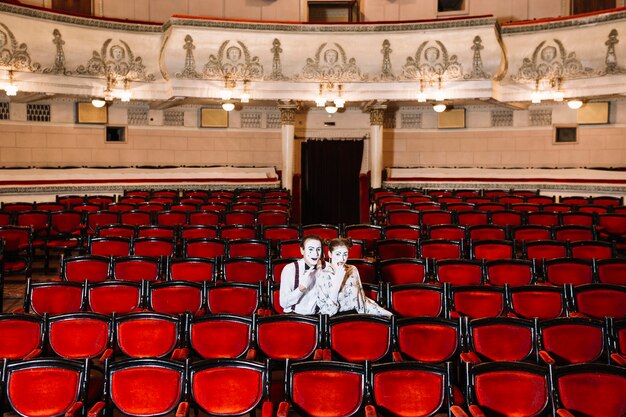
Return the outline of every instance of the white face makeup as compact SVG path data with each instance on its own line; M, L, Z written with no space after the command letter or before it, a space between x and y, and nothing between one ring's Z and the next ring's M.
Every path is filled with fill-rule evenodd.
M304 248L301 248L300 250L304 258L306 264L310 266L315 266L322 255L322 251L321 242L316 239L309 239L304 242Z
M347 247L343 246L336 246L333 251L329 253L331 264L334 270L336 271L340 268L344 267L348 259L348 255L349 251Z

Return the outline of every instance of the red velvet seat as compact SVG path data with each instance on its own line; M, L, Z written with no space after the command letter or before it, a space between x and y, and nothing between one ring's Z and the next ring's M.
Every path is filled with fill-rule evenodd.
M477 211L469 211L457 213L457 221L459 225L469 226L484 225L489 224L489 216L487 211Z
M451 211L443 210L433 210L429 211L424 211L420 212L419 217L419 223L422 227L445 224L453 224L456 220L454 215Z
M610 284L587 284L572 287L572 311L585 316L597 319L603 319L606 317L612 317L616 319L626 318L626 287L620 285Z
M442 285L420 284L405 284L403 285L391 285L387 286L387 308L400 317L417 317L421 316L434 317L447 317L449 312L448 304L448 288L447 284Z
M156 224L164 226L181 226L189 223L189 213L186 211L172 210L158 211L154 216Z
M557 259L545 260L543 267L544 270L543 275L546 281L553 285L559 286L565 284L569 284L578 285L592 283L594 279L593 263L592 260L571 258L555 258Z
M349 264L355 266L358 270L360 279L362 284L378 284L379 280L378 273L378 268L377 264L374 260L368 259L354 259L349 256Z
M377 258L382 261L390 259L401 258L417 258L417 245L415 241L400 239L386 239L376 241L375 248L375 253Z
M594 216L592 213L578 212L563 212L559 215L561 216L561 221L563 225L578 225L591 226L595 224Z
M392 225L404 224L411 225L420 225L420 212L417 210L406 209L402 210L395 210L387 212L387 224Z
M561 222L561 218L558 213L554 212L544 211L539 211L537 212L527 213L526 217L528 225L539 225L548 226L552 227L559 226Z
M325 224L310 224L306 225L301 225L301 233L302 237L310 235L314 235L326 240L334 239L340 236L340 231L339 226L335 225Z
M168 266L167 280L174 281L188 281L197 282L208 281L210 282L215 280L216 275L218 268L214 259L201 258L185 257L187 258L172 259L169 261Z
M363 365L352 364L332 361L312 361L308 362L290 363L287 369L286 385L287 400L279 405L277 417L287 417L289 408L293 407L299 415L318 416L349 417L363 410L365 402L365 370Z
M273 210L267 209L259 210L256 214L256 224L265 226L270 225L280 225L289 224L289 213L286 211Z
M482 225L477 225L469 226L467 230L467 236L469 240L474 242L484 240L506 240L508 235L506 226L501 226L489 224L484 224Z
M255 331L256 342L260 354L273 360L297 360L312 359L316 356L320 356L323 343L324 330L322 324L322 316L318 315L309 316L288 314L290 315L259 316L256 320Z
M226 256L231 258L238 257L249 257L261 259L268 259L270 255L270 248L268 240L254 239L236 239L228 242L227 245Z
M291 239L289 240L282 240L278 241L277 246L278 258L302 258L301 247L301 239Z
M617 256L615 244L614 242L598 241L578 241L570 244L571 256L575 258L590 259L604 259L613 258Z
M226 242L223 240L215 238L195 238L193 239L187 239L183 241L183 256L188 257L199 257L212 259L218 257L224 256L226 253Z
M450 307L451 311L451 317L466 316L472 319L501 316L506 314L506 300L504 288L492 286L452 286L450 290L450 294L451 303Z
M589 204L590 200L589 197L579 196L563 196L559 198L559 202L563 204L567 204L575 206L579 206Z
M188 225L204 225L215 226L219 225L221 221L221 217L220 212L216 211L206 210L201 210L189 213L189 218Z
M210 225L196 224L194 225L185 225L180 228L179 238L182 239L212 238L217 238L219 234L218 226L214 225Z
M259 415L263 417L271 417L273 413L273 405L268 398L269 373L268 364L236 359L222 359L218 361L212 360L207 360L192 364L189 373L190 382L189 382L191 401L194 407L198 407L204 412L211 416L226 416ZM260 414L255 414L255 409L260 409Z
M538 342L540 358L547 364L559 365L565 365L577 363L590 363L600 361L606 363L608 359L607 330L603 321L572 317L542 320L538 322Z
M11 313L0 314L0 360L9 359L16 360L39 356L43 348L45 331L42 317L29 314Z
M35 255L34 251L44 249L49 231L49 214L47 211L39 210L31 210L27 211L15 212L15 224L18 226L30 227L32 231L32 238L33 258ZM9 223L0 222L0 225L8 227Z
M102 226L114 224L118 224L120 221L120 216L119 212L109 211L98 211L86 213L85 217L86 231L89 234L95 234L98 226Z
M488 317L469 321L467 331L467 352L461 354L461 359L468 363L474 363L498 361L530 361L535 362L537 358L537 352L535 348L536 332L534 321L520 318L500 317Z
M547 368L531 364L519 362L487 362L468 367L468 408L472 416L550 416L552 412L549 374Z
M188 341L190 349L196 354L205 359L230 358L238 358L246 356L253 346L252 341L254 331L253 318L239 315L221 314L214 315L196 316L188 315Z
M376 364L372 366L369 378L371 389L371 396L374 408L383 415L406 416L432 416L440 412L446 413L450 403L451 381L451 373L448 367L412 362Z
M553 227L554 239L563 242L571 242L595 240L597 238L595 229L593 226L573 225L565 225L561 226Z
M106 206L106 209L110 211L122 213L120 212L127 212L136 209L136 204L129 202L125 203L120 201L120 202L115 203L111 203Z
M269 269L268 262L264 259L245 257L229 258L225 258L222 263L222 274L221 278L225 281L230 282L255 283L261 282L264 283L269 279Z
M390 355L392 348L394 318L357 314L331 316L328 321L326 346L330 349L330 355L338 360L353 362L375 362L383 360Z
M428 274L428 267L426 261L413 258L397 258L380 261L378 269L380 280L391 285L423 283L427 280Z
M69 210L74 206L85 202L85 196L77 195L69 195L61 196L57 195L56 198L56 202L61 204L65 207L63 208Z
M356 239L363 241L365 245L367 253L373 253L374 249L375 242L383 237L383 231L382 226L367 224L354 224L345 226L344 233L347 238Z
M139 417L158 416L175 411L181 415L185 415L188 407L184 397L186 383L184 363L165 359L143 358L133 358L125 360L112 362L108 361L105 368L107 382L103 396L103 400L95 404L88 413L92 417L99 417L104 410L106 415L113 415L115 410L125 414Z
M22 274L27 278L31 277L32 271L33 246L32 248L33 236L32 231L29 227L21 226L0 226L0 241L4 242L2 248L2 261L0 264L2 276Z
M385 225L383 231L385 239L399 239L417 241L422 235L420 226L415 225ZM380 239L374 242L374 247L376 247L377 243Z
M88 252L92 255L110 257L129 256L132 250L132 241L130 238L118 237L93 237L89 239Z
M609 318L610 346L609 344L610 352L610 363L619 365L626 366L626 319L614 320Z
M248 224L232 224L230 225L225 225L220 228L220 238L225 240L234 239L253 239L257 238L257 230L256 226Z
M100 357L110 346L113 333L113 328L110 317L95 313L85 312L56 315L49 316L46 324L47 328L47 338L50 351L57 356L68 359L92 359Z
M273 251L277 252L278 242L280 241L284 241L288 240L293 241L300 239L300 231L299 227L295 225L290 225L285 224L281 225L267 225L262 227L261 232L261 238L268 240Z
M143 225L137 227L136 237L141 238L157 238L168 239L172 240L178 237L178 227L169 225Z
M5 388L6 401L0 402L0 411L13 411L23 416L48 416L52 417L65 416L70 417L84 415L87 394L86 389L89 370L89 361L76 361L54 358L42 358L26 361L7 363L3 373L3 381Z
M626 416L626 401L624 401L624 392L626 392L626 368L601 364L576 364L567 366L554 368L553 375L553 385L555 393L555 408L558 416L570 416L575 415L599 417L604 416Z
M485 262L485 281L491 285L502 286L506 285L513 286L531 285L535 283L536 279L536 266L535 262L531 260L515 259L503 259Z
M526 285L524 286L513 286L509 288L509 300L508 304L509 314L512 316L530 319L535 317L541 319L550 319L565 316L567 313L568 287L566 286Z
M557 259L565 259L569 253L569 247L568 242L566 242L555 240L535 240L537 241L524 242L522 246L522 253L525 258L536 262L540 271L544 271L544 263L547 261L551 261Z
M255 284L250 283L232 282L218 282L207 286L207 305L208 311L212 314L232 314L246 316L251 316L256 313L262 306L262 293L263 283L259 282Z
M161 313L172 314L182 314L188 312L195 314L200 314L204 313L206 304L206 287L201 283L185 281L168 281L166 282L149 282L147 290L147 306L150 310Z
M466 238L467 231L465 226L450 224L438 224L436 225L430 225L426 227L426 234L425 238L430 239L441 239L458 240L462 240Z
M448 259L435 262L433 277L437 282L446 283L453 285L479 285L483 283L484 279L483 261L455 259Z
M120 217L120 222L123 224L135 226L148 225L152 224L153 213L149 211L141 210L132 210L127 212L121 212Z
M146 312L136 312L128 314L122 314L114 317L114 328L116 355L120 354L131 358L156 358L171 357L171 359L184 359L188 353L182 348L185 325L185 321L183 316Z
M133 255L138 256L161 257L167 258L176 255L176 243L174 239L145 237L147 238L138 238L133 241Z
M415 361L432 364L458 360L458 356L464 348L464 337L462 331L461 319L453 320L437 317L411 317L398 319L396 323L394 337L396 345L394 356L395 361L402 360Z
M511 210L498 210L490 212L490 224L513 227L521 225L525 223L525 214L517 211Z
M626 259L620 258L612 258L608 259L596 260L596 272L598 280L601 283L624 285L626 286Z
M513 228L511 236L518 244L522 244L524 242L531 242L541 240L551 240L553 236L551 227L543 225L523 225L521 226L517 226Z
M418 242L418 249L419 257L438 260L451 259L459 259L464 257L463 240L437 239L423 239Z
M82 283L62 281L60 282L33 282L28 278L26 286L26 291L23 310L27 313L33 313L38 315L49 314L58 314L78 312L83 310L84 306L84 288Z
M132 256L127 256L123 257L115 257L112 261L112 277L114 280L127 281L153 281L158 280L161 276L161 263L159 258Z
M473 241L470 241L470 258L473 259L484 260L488 261L502 259L512 259L516 257L515 246L515 241L509 240L485 240Z
M255 213L249 211L239 210L231 210L224 213L223 217L225 225L255 225L256 218L255 217Z
M95 233L95 237L118 237L123 238L130 239L134 238L137 232L136 226L120 224L112 224L108 225L101 225L97 226Z
M624 206L624 201L623 197L609 196L591 196L590 199L590 203L592 204L610 207Z
M79 256L64 258L61 263L61 277L63 280L83 283L86 280L90 282L100 282L105 281L108 279L110 272L110 258L96 255L82 255L84 256Z
M144 294L141 282L133 281L107 281L103 282L88 283L86 289L86 297L87 309L94 312L102 314L123 313L138 311L143 307L143 300Z

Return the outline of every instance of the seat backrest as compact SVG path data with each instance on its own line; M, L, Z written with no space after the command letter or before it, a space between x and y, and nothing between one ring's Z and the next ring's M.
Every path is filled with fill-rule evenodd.
M616 319L626 318L626 287L620 285L610 284L585 284L571 287L573 306L573 311L580 313L592 318L603 319L606 317L612 317Z
M110 399L109 406L114 407L124 414L143 417L163 415L173 411L183 399L184 390L186 385L185 370L184 363L172 360L148 358L132 359L112 362L108 362L105 370L109 383L104 397Z
M96 313L84 312L79 313L72 313L50 316L46 322L48 343L51 351L57 356L69 359L91 359L99 357L110 345L113 332L113 328L110 317Z
M283 360L287 359L296 360L310 359L318 348L322 346L323 336L322 318L319 314L314 316L294 315L274 315L257 317L255 329L256 344L265 357L275 360Z
M310 224L301 226L302 236L315 235L323 239L327 240L333 239L339 237L340 233L340 229L337 225L323 224Z
M465 211L457 213L457 221L459 225L470 226L484 225L489 224L489 219L488 212L484 211Z
M626 259L620 258L610 258L596 261L596 271L599 283L603 283L622 285L626 285Z
M550 226L542 225L533 224L529 225L516 226L512 230L512 237L515 241L519 243L524 242L528 242L540 240L548 240L552 239L552 230Z
M428 225L426 228L426 239L445 239L460 240L465 239L467 231L465 226L450 224L438 224L434 225Z
M227 257L249 257L263 259L268 259L270 252L269 242L267 240L257 239L238 239L236 240L230 240L227 245Z
M590 259L606 259L616 257L615 243L604 241L578 241L570 244L571 252L571 256L575 258Z
M130 239L136 236L136 226L120 224L110 224L108 225L100 225L96 227L95 234L96 237L117 237Z
M44 338L44 327L43 318L29 314L9 313L2 313L0 316L0 360L7 359L17 360L25 357L38 349L42 349Z
M39 282L35 283L28 279L24 304L24 311L28 313L31 312L41 316L45 313L52 314L59 314L77 312L83 310L84 292L83 283L62 281L63 282Z
M136 238L133 244L133 254L137 256L166 257L175 255L176 249L176 245L174 239L158 238Z
M363 284L378 284L378 270L377 263L370 259L354 259L349 257L349 264L354 266L358 269L360 279Z
M512 314L518 317L530 319L535 317L541 319L550 319L565 316L567 312L566 305L568 297L566 295L568 291L566 286L559 287L542 285L517 286L509 288L508 308Z
M262 281L256 284L236 282L218 282L207 286L207 305L208 311L212 314L233 314L246 316L250 316L256 313L262 302Z
M136 311L142 308L144 295L141 281L107 281L87 284L87 308L91 311L103 314L122 313L127 313Z
M417 241L421 236L421 228L416 225L386 225L383 230L384 235L386 239L401 239L413 241ZM374 246L375 248L377 243L380 239L374 242Z
M7 404L19 415L26 416L62 416L78 403L86 402L86 387L89 369L88 361L77 361L55 358L39 358L26 361L8 363L5 368L3 379L5 386ZM78 405L78 414L82 415L85 411L84 405Z
M397 259L392 259L382 260L379 264L379 272L381 281L393 285L417 283L422 283L426 281L428 273L427 263L425 260L421 260L414 258L399 258Z
M308 361L310 362L289 363L287 370L286 385L287 399L301 415L318 416L348 417L357 413L363 407L365 395L365 373L364 366L360 365L341 362L327 361ZM325 398L332 399L332 401L320 401Z
M544 261L543 269L544 269L543 275L546 281L554 285L572 284L577 285L585 284L593 282L593 265L592 260L567 258L557 258Z
M159 258L135 256L126 256L124 257L117 257L113 258L112 271L112 277L114 280L129 281L154 281L160 279L161 267L161 263Z
M574 242L588 240L596 240L596 232L594 226L574 225L564 225L562 226L558 226L553 228L554 233L554 237L556 240L565 242L567 241Z
M183 239L210 238L217 238L219 233L217 225L193 224L183 226L180 230L180 238Z
M92 255L111 257L124 256L129 256L132 249L132 242L130 238L116 237L93 237L89 239L89 253Z
M477 354L482 361L512 361L537 360L535 347L536 333L534 321L520 318L500 317L489 317L480 319L470 320L468 326L468 350Z
M538 342L540 350L548 353L558 366L576 363L588 363L595 362L602 359L605 363L607 359L607 332L603 321L595 320L590 320L586 318L569 317L540 321L538 327Z
M515 258L515 245L514 241L508 240L482 240L478 241L470 241L470 255L472 259L483 259L488 261L500 259L511 259Z
M505 226L502 226L490 224L476 224L478 225L469 226L467 230L467 234L468 238L472 241L491 240L503 240L507 238L507 230Z
M215 238L201 238L199 239L195 238L193 239L187 239L183 241L183 255L187 257L192 257L213 258L226 255L226 242L223 240Z
M496 317L506 314L505 290L501 287L487 286L451 286L451 311L461 316L466 316L472 319L488 317Z
M595 416L626 416L626 403L623 398L626 391L626 368L601 364L575 364L573 365L553 368L553 385L555 393L555 406L557 410L564 409L574 415Z
M151 358L165 357L171 354L176 347L180 346L184 327L184 317L180 316L147 312L136 312L116 316L114 320L115 336L115 342L121 353L129 357L138 358L153 357Z
M228 240L229 239L253 239L257 237L257 231L256 226L252 225L233 224L231 225L225 225L220 228L220 238Z
M435 266L433 276L436 281L443 283L448 283L452 285L479 285L483 283L484 279L484 262L475 260L448 259L434 262Z
M230 282L238 282L251 283L266 282L269 276L269 269L267 259L262 259L247 257L231 257L226 259L222 262L223 280Z
M223 359L219 361L208 360L195 363L190 367L190 393L195 405L211 416L225 416L254 415L254 409L260 406L268 396L269 374L269 364L237 359Z
M520 362L487 362L470 367L468 373L468 405L478 406L486 415L517 416L546 416L551 415L551 399L548 369L537 365Z
M375 362L387 357L392 347L394 319L371 315L349 314L330 317L328 321L327 338L327 345L339 359L351 362L361 362L366 361Z
M213 211L209 210L202 210L198 211L189 213L189 225L205 225L216 226L220 224L221 218L220 212Z
M188 316L189 324L189 346L201 357L205 359L226 358L238 358L244 356L251 346L254 329L253 318L245 316L225 314L215 314L217 315L193 316Z
M419 256L422 258L429 258L437 260L450 259L458 259L463 258L463 240L435 239L423 239L418 242L419 250Z
M283 225L289 223L289 215L287 211L271 210L259 210L256 214L256 223L260 225Z
M503 286L506 284L510 286L517 286L534 284L536 280L536 265L533 260L515 259L504 259L485 262L485 279L490 285Z
M403 285L389 285L386 287L388 292L387 297L387 308L391 310L396 314L402 317L414 317L423 316L432 317L447 316L449 312L447 291L449 287L448 284L441 285L421 284L405 284Z
M217 269L216 261L213 259L187 257L186 258L172 259L169 261L168 268L167 279L171 281L190 281L194 282L211 281L215 280Z
M188 312L195 314L199 314L204 311L206 303L206 294L205 283L201 283L185 281L169 281L165 282L148 282L147 300L148 298L147 307L152 311L169 314L182 314Z
M403 416L432 416L449 403L450 383L449 367L413 362L404 361L394 363L378 364L372 365L369 377L369 383L371 391L371 397L376 408L387 411L392 415ZM421 393L415 396L414 393Z
M397 349L404 357L412 361L418 361L424 363L441 363L454 360L464 348L464 340L461 319L454 320L438 317L411 317L398 319L394 331L395 341Z
M418 210L404 209L398 209L400 210L387 211L387 224L394 225L399 224L416 225L420 225L420 213Z
M90 282L101 282L108 279L110 271L110 259L104 256L90 255L80 256L63 258L61 265L61 277L63 280L83 283L86 280Z

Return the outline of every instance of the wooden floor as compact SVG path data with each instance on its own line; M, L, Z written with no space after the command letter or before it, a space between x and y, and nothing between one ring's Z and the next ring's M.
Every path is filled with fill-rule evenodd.
M17 309L23 306L26 284L26 278L22 275L17 275L13 276L5 277L3 295L2 312L13 312ZM58 260L51 261L50 271L47 275L43 273L43 263L38 261L33 264L32 280L39 282L51 281L56 279L59 277Z

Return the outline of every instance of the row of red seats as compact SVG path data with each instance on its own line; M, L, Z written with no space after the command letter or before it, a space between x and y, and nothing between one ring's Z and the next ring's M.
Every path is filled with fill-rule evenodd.
M0 359L26 359L43 355L74 359L165 357L183 359L191 356L205 359L232 358L291 360L321 359L354 362L370 362L411 360L426 363L442 363L453 360L455 365L495 361L518 361L562 365L581 363L608 363L626 365L626 319L598 320L580 317L565 317L544 320L503 317L450 319L438 317L387 318L354 314L329 317L321 315L304 316L300 315L246 316L225 314L198 316L190 314L178 315L150 312L135 312L113 316L90 312L80 312L40 316L13 313L0 315Z
M504 415L535 415L553 412L563 416L565 411L593 415L622 416L626 410L622 395L626 387L626 369L604 364L580 364L565 366L541 366L520 362L495 362L467 365L464 391L457 393L454 385L457 381L450 364L436 365L410 361L374 364L355 364L324 360L293 363L287 359L285 385L286 401L279 403L277 415L286 417L291 406L304 415L350 416L366 407L368 415L376 415L376 410L404 415L428 415L447 410L457 416L464 416L466 411L478 416L481 408ZM160 415L177 409L177 415L185 415L190 405L196 406L211 414L238 415L261 407L263 417L274 415L274 407L270 401L270 384L275 382L271 377L269 362L229 359L184 362L162 359L140 358L105 363L105 380L101 400L91 407L89 415L96 416L106 409L107 414L116 409L124 413L141 416ZM87 388L95 380L89 377L89 360L82 363L57 359L37 359L10 363L3 368L3 381L7 381L8 405L25 415L41 415L41 409L67 415L85 412L87 403L91 406ZM50 385L58 387L54 392L38 387Z

